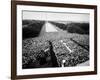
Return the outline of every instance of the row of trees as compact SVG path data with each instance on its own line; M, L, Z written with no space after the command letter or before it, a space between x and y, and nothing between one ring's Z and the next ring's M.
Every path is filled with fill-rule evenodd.
M39 35L41 29L45 22L44 21L34 20L23 20L22 23L22 29L23 35L23 39L29 38L36 37Z
M83 34L89 34L89 23L71 23L73 22L66 24L54 22L50 22L55 25L61 29L66 30L70 33L74 33Z

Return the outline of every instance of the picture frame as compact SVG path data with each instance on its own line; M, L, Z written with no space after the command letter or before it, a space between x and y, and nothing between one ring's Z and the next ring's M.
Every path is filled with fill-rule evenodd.
M97 6L96 5L82 5L82 4L65 4L65 3L33 2L33 1L11 1L11 78L12 80L15 80L15 79L30 79L30 78L61 77L61 76L79 76L79 75L94 75L94 74L97 74ZM62 23L62 22L65 23L64 21L67 21L68 23L73 23L74 21L76 21L76 23L74 24L75 27L76 23L79 25L77 22L77 21L81 21L80 24L81 25L81 22L85 22L85 21L88 22L88 25L89 25L89 29L87 29L87 28L84 30L86 32L86 30L87 30L87 33L85 33L83 32L83 33L77 32L76 28L73 30L76 31L75 33L73 32L71 34L73 34L74 35L75 34L76 36L73 37L73 38L70 38L71 41L78 44L77 45L79 45L77 46L78 47L78 46L81 46L82 49L85 55L86 54L87 56L83 55L84 58L81 59L84 60L86 59L86 60L90 60L88 62L89 65L88 66L83 66L83 67L79 66L77 67L75 66L74 68L73 65L71 65L72 63L70 62L70 60L69 61L70 63L67 64L67 61L66 64L68 67L64 67L64 65L62 65L62 64L58 65L58 67L56 66L56 67L50 67L49 68L47 67L47 68L41 68L41 66L38 65L38 67L35 66L35 68L32 68L33 66L31 67L31 70L29 65L28 66L26 65L25 66L23 65L24 64L23 54L24 54L24 50L23 50L25 47L22 46L25 45L25 43L28 44L27 42L28 40L30 41L28 38L30 38L29 36L30 36L30 34L33 34L34 35L35 33L32 33L30 32L29 34L27 34L27 31L26 30L31 30L27 28L26 29L24 28L25 26L23 27L23 24L27 24L27 20L26 23L24 23L25 22L24 19L29 20L29 19L32 20L33 18L40 21L42 20L42 21L46 21L43 24L45 24L45 26L50 26L52 24L52 25L56 25L57 26L61 25L60 23ZM81 35L79 37L81 37L81 36L83 37L82 35L85 35L85 39L88 39L90 41L88 42L88 47L81 45L80 43L77 42L78 40L77 39L78 37L76 37L77 36L77 34ZM53 44L54 44L52 40L52 43L48 43L53 45L53 51L55 48ZM53 62L55 62L56 60L55 58L52 58L52 57L50 59L52 61L52 59L53 59ZM70 47L68 47L66 46L67 49L71 54L70 49L69 49ZM66 40L64 41L62 38L63 41L60 40L63 44L68 45L64 43ZM65 62L65 60L62 60L62 63L64 63ZM36 28L34 28L35 30L36 28L40 28L34 24L36 26ZM54 40L54 42L57 42L58 41L58 39L57 40ZM59 57L57 58L57 60L59 64L59 60L58 61ZM32 48L33 50L34 51L33 47L28 48L28 49ZM73 26L72 26L71 31L72 31L73 28ZM53 29L55 33L57 31ZM42 62L42 63L39 64L43 64L45 61ZM33 14L33 16L30 16L31 14ZM79 29L80 27L78 27L78 31L79 31ZM74 37L75 37L76 41L74 40ZM54 51L56 55L56 50ZM26 32L24 32L24 29L25 29ZM43 35L47 33L43 33ZM64 18L67 17L68 19ZM24 56L25 59L27 58ZM29 36L26 36L26 35L29 35ZM52 36L49 36L49 37L52 37ZM25 39L28 39L28 40L25 40ZM42 45L42 47L45 45ZM51 54L52 52L50 54L52 56L52 54ZM32 59L35 59L36 57ZM68 57L65 57L65 59ZM84 41L82 38L81 39ZM83 48L85 49L84 51ZM68 16L70 17L68 18ZM61 20L60 22L59 20ZM69 20L70 22L68 22ZM57 29L59 31L58 28ZM50 29L48 31L50 31ZM89 36L87 37L87 35ZM64 39L66 39L66 37ZM49 39L48 37L47 39ZM68 40L70 39L68 38ZM71 44L70 42L69 44ZM80 51L79 53L81 53ZM81 56L82 54L80 54ZM78 55L78 57L80 56ZM69 57L68 59L70 59ZM34 39L31 39L34 40ZM27 48L26 51L27 51ZM75 62L78 63L78 62ZM54 64L55 65L56 63ZM57 36L58 34L56 36ZM76 49L76 47L75 48ZM54 57L54 55L53 56ZM81 60L80 61L81 62Z

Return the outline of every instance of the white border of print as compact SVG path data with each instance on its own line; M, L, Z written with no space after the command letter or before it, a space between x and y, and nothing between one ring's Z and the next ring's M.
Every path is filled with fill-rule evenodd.
M17 75L27 75L34 74L32 75L41 74L45 74L58 73L62 73L77 72L81 72L90 71L94 71L94 36L93 38L94 34L94 10L92 9L85 9L69 8L63 8L53 7L49 7L33 6L29 6L17 5ZM81 13L89 13L90 15L90 63L89 61L90 65L91 66L84 66L78 67L80 66L76 67L68 67L60 68L62 67L56 68L41 68L37 69L39 68L35 69L22 69L22 10L29 10L34 11L32 10L39 11L47 11L62 12L66 12Z

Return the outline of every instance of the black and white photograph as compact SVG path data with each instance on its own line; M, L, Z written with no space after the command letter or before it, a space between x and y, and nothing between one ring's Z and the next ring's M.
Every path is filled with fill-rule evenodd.
M11 29L12 33L12 50L12 58L11 56L12 65L11 63L12 69L12 78L16 79L37 78L53 77L66 76L83 75L96 74L97 72L97 60L96 62L97 56L97 45L96 41L97 37L96 31L97 33L97 24L96 26L97 21L97 17L96 15L97 11L97 7L92 5L65 4L55 3L51 3L33 2L15 1L17 2L12 2L12 25Z
M75 67L84 66L88 66L90 65L89 60L90 57L88 56L90 55L89 48L89 34L90 14L86 13L80 13L62 12L50 12L36 11L32 10L34 11L23 10L22 13L22 68L25 69L39 68L43 68L64 67Z

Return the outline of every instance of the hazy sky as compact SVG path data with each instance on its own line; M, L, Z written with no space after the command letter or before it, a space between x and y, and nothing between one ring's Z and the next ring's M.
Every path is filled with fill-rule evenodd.
M22 15L23 17L23 21L25 19L29 19L42 20L50 20L57 21L55 20L60 21L73 21L80 22L78 21L85 22L89 22L89 14L86 14L82 13L84 14L80 13L82 14L78 13L63 13L59 12L61 13L55 12L42 12L28 11L23 11Z

